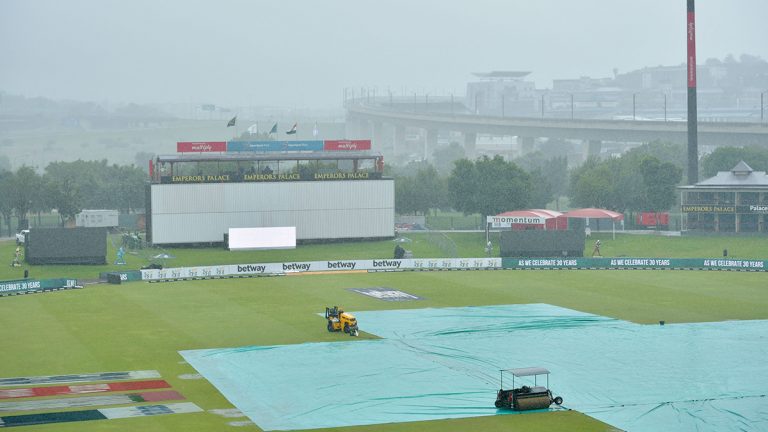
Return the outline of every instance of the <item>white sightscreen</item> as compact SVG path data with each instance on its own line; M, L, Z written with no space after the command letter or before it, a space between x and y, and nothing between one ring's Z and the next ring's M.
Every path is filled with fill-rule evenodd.
M229 250L235 250L274 249L290 249L296 247L296 227L264 227L262 228L230 228L228 234Z
M170 184L152 184L151 189L151 218L150 222L151 241L155 244L171 244L221 242L230 228L283 227L295 226L297 240L383 238L394 236L394 181L390 179L376 180L292 182L244 183Z

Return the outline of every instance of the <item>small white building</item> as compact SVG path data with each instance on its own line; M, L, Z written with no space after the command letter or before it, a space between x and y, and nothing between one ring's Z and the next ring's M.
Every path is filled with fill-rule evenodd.
M83 210L75 216L75 225L78 227L116 227L119 225L118 218L119 218L117 210Z

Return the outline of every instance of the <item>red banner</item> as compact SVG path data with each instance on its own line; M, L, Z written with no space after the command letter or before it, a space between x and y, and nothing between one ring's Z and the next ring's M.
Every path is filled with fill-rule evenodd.
M669 225L669 212L661 212L657 213L651 212L642 212L636 216L636 224L644 226L656 226L663 225L665 226Z
M226 152L227 147L227 143L224 141L218 141L216 142L177 142L177 152L181 153L188 152Z
M346 151L369 150L371 149L371 140L325 140L323 149L327 151Z

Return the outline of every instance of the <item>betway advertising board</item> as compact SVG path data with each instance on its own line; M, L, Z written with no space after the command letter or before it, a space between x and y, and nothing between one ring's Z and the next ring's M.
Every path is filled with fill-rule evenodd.
M722 270L741 271L768 271L768 261L761 260L711 259L628 258L470 258L430 259L419 259L340 260L328 261L265 263L141 270L142 280L151 281L221 277L283 275L292 273L342 271L408 271L431 270L483 270L506 269L680 269Z
M141 270L142 280L151 281L173 279L186 279L242 276L275 275L303 272L354 271L438 270L501 269L502 258L453 258L451 259L414 259L348 260L302 262L267 263L227 265Z

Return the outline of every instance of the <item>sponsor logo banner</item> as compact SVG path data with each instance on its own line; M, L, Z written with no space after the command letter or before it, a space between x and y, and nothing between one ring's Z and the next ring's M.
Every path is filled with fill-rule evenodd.
M706 259L634 258L541 258L529 259L503 258L503 269L591 269L597 268L616 269L701 269L724 270L766 271L767 266L765 260Z
M681 205L681 211L687 213L736 213L736 207L731 205Z
M142 280L153 280L219 277L242 275L269 275L315 271L332 271L355 270L380 271L403 270L437 270L495 268L501 268L502 264L501 258L471 258L461 259L454 258L450 259L417 259L347 260L248 264L228 265L204 267L184 268L151 269L141 270Z
M177 142L177 152L181 153L188 152L227 152L227 143L224 141L207 141L205 142Z
M4 295L14 293L19 293L31 291L43 291L64 288L73 288L77 286L77 279L45 279L41 280L27 279L22 280L0 281L0 295Z
M325 140L323 149L327 151L354 151L371 150L371 140Z
M738 211L740 213L755 213L768 214L768 205L750 205L746 206L742 206L744 207L743 211L740 205Z
M293 140L291 141L231 141L227 142L227 152L274 152L297 151L323 151L323 141L319 140Z
M358 180L381 179L383 174L379 172L360 171L356 172L328 172L306 173L302 174L293 172L289 173L254 173L232 174L210 175L183 175L161 176L159 181L163 184L196 183L223 183L246 182L270 182L293 181L317 181L340 180Z
M373 287L371 288L349 288L348 290L385 301L406 301L421 300L424 298L414 295L390 288L382 287Z
M493 228L510 227L514 224L543 225L545 225L545 218L541 217L509 217L491 216L487 216L487 223L491 223Z

